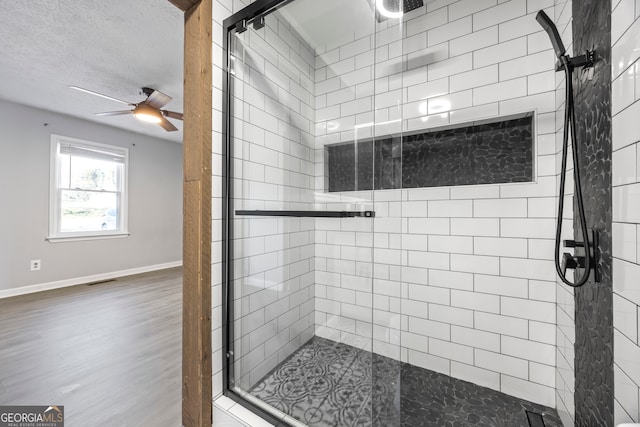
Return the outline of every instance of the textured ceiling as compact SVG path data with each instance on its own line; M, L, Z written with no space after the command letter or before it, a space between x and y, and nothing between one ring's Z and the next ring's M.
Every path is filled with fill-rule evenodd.
M139 102L145 98L139 93L142 86L155 88L174 98L165 109L183 112L183 13L166 0L44 0L10 1L0 0L0 98L78 117L177 142L182 142L182 121L171 120L180 130L176 132L167 132L158 126L141 122L130 116L98 117L92 113L128 109L125 105L69 89L67 85L75 85L132 102Z

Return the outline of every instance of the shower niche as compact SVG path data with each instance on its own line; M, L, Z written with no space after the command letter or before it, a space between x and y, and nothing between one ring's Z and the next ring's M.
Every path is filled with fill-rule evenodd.
M383 426L440 425L477 419L491 425L499 413L503 425L519 425L527 411L545 414L546 426L558 425L550 408L501 393L488 383L464 381L450 367L474 369L474 349L456 344L457 332L473 331L473 314L462 313L458 320L451 304L451 288L472 291L466 284L438 284L440 273L449 269L449 254L426 251L428 233L444 236L449 219L420 223L427 212L427 199L415 199L407 192L482 184L529 183L535 180L535 115L529 107L500 114L497 105L473 105L471 89L450 92L449 78L434 66L445 53L434 47L432 59L416 55L415 40L428 32L407 23L426 13L423 1L297 0L291 1L257 1L224 21L226 52L223 173L223 300L225 393L277 425L338 426ZM460 398L472 403L460 412ZM411 10L397 10L404 2Z
M518 115L439 127L420 131L405 132L400 136L382 136L368 140L327 145L325 154L327 186L329 192L450 186L463 185L495 184L533 181L533 124L534 112Z

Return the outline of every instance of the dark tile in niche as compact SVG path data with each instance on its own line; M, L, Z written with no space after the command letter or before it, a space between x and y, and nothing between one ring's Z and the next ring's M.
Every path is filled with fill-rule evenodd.
M380 139L331 145L327 146L328 188L330 192L381 189L389 189L518 182L527 182L533 180L533 139L532 132L533 114L496 122L477 123L444 129Z
M519 119L415 135L404 137L403 148L402 187L407 188L498 183L523 182L531 181L533 177L532 154L532 116Z
M373 190L373 141L367 141L356 144L350 143L332 145L327 147L328 156L329 192L349 191Z
M376 190L383 189L394 189L401 188L402 164L402 141L400 137L394 137L375 141L374 187Z

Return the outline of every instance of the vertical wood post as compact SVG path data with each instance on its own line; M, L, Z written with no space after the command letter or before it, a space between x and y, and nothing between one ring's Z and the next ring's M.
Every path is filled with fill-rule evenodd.
M186 427L211 426L212 420L211 312L211 215L212 194L211 190L212 132L212 0L169 0L185 12L184 53L184 136L183 140L184 166L184 182L183 281L182 424Z

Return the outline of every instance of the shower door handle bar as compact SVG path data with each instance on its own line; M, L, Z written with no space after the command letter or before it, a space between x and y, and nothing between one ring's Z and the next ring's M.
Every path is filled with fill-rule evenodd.
M236 210L235 214L238 216L259 216L294 217L310 217L333 218L364 217L369 218L375 217L375 211L304 211L282 210Z

